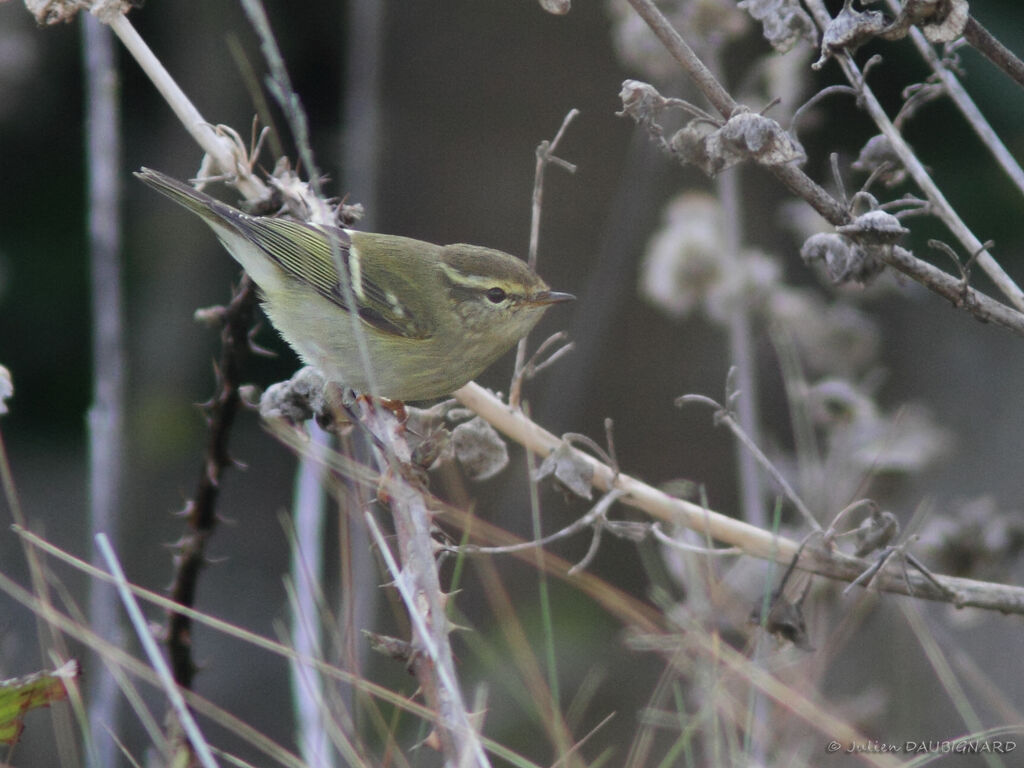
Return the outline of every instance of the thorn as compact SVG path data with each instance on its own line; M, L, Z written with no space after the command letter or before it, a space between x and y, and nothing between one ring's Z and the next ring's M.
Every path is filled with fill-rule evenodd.
M277 353L270 349L263 347L254 340L256 336L262 328L262 323L258 323L247 331L247 343L249 352L258 356L270 358L277 358Z
M225 324L227 317L227 310L222 304L209 307L195 309L193 316L194 321L209 328L218 328Z
M437 730L433 728L430 733L420 743L421 746L426 746L438 752L441 752L442 748L441 740Z

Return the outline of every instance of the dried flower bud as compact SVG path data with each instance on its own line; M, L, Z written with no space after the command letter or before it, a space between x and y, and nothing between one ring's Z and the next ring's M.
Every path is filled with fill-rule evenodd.
M739 160L734 156L726 157L720 149L720 138L718 126L703 119L693 119L671 137L668 143L669 150L684 164L694 165L711 178Z
M879 134L870 138L861 149L857 159L851 164L851 168L857 171L871 173L885 164L889 166L878 177L886 186L890 188L903 182L907 175L899 157L893 149L890 141L886 136Z
M317 369L308 366L299 370L290 380L273 384L262 395L259 402L260 415L265 419L280 418L292 424L299 424L313 417L329 412L325 389L327 385L322 375Z
M815 27L813 21L797 0L741 0L738 5L745 10L756 20L762 23L764 36L776 51L783 53L790 50L801 38L813 43L816 41Z
M829 378L813 386L807 391L807 400L811 413L819 425L828 431L830 452L857 472L887 473L906 473L920 470L940 455L948 444L948 435L934 420L930 413L921 406L912 403L903 406L893 414L881 413L873 399L848 381Z
M615 114L619 116L628 116L632 118L639 124L648 124L652 122L657 114L664 106L665 100L655 87L639 80L628 79L623 82L619 95L623 105L623 109Z
M864 213L857 217L850 223L836 227L836 231L863 245L891 245L897 243L910 231L903 227L895 216L885 211L876 209Z
M745 111L736 111L721 129L722 140L726 145L747 158L753 159L760 164L770 166L781 165L793 162L803 163L806 159L806 154L798 141L774 120L763 115Z
M701 305L712 290L724 280L720 255L722 246L724 222L719 204L715 198L699 193L688 193L677 198L667 207L662 227L653 235L647 247L640 270L640 292L649 301L672 317L679 319L685 317Z
M886 547L892 542L899 533L900 527L896 516L891 512L882 510L874 505L870 516L865 519L858 528L856 535L857 546L854 553L858 557L864 557L871 553Z
M577 496L588 500L592 499L593 492L592 487L593 467L579 456L569 443L563 440L555 450L548 454L535 474L535 478L538 482L550 475L561 488Z
M458 425L452 431L452 439L455 455L467 476L474 480L486 480L498 474L508 465L509 459L507 446L492 426L480 417L475 417L469 421Z
M805 263L810 265L817 261L823 261L829 279L835 284L852 283L863 285L876 277L886 266L876 253L853 242L849 238L833 233L818 233L807 239L801 249L801 256Z
M571 0L539 0L540 5L543 10L554 15L566 15L571 9Z
M835 53L843 50L852 53L857 47L880 34L888 26L888 22L882 12L872 11L854 11L851 1L847 0L844 6L827 27L822 37L820 59L811 65L814 70L820 69Z
M12 397L14 393L13 382L9 369L4 366L0 365L0 416L9 412L6 401Z
M947 0L936 4L941 8L945 8L946 12L943 18L933 20L926 24L921 25L922 32L928 41L934 44L952 42L963 34L969 15L969 5L967 0Z

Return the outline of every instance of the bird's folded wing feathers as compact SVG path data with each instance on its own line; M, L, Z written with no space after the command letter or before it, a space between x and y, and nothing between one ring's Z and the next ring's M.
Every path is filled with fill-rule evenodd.
M432 334L406 307L398 305L368 274L365 268L354 273L349 264L351 240L346 230L316 226L286 219L242 216L234 217L234 222L241 232L263 251L290 276L311 286L321 295L343 309L348 310L345 293L340 285L332 248L336 248L349 274L360 281L352 289L360 318L383 332L408 338L427 338Z

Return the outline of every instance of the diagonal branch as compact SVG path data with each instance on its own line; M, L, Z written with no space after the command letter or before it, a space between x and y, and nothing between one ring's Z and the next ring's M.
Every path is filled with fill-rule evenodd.
M847 79L857 90L864 108L885 137L907 171L932 205L934 212L958 240L968 253L978 253L978 263L994 283L1018 310L1024 310L1024 293L988 252L982 243L966 225L932 179L928 172L891 121L867 84L860 70L849 53L844 50L833 54ZM821 0L807 0L806 4L817 24L823 29L827 27L831 19Z
M958 238L968 253L981 253L978 261L1016 308L1024 310L1024 294L985 249L952 208L887 117L848 55L841 53L838 58L850 80L864 96L869 113L890 140L915 180L934 205L942 220ZM738 105L695 54L652 0L628 0L632 6L681 65L704 95L726 119L730 118ZM772 175L792 192L803 199L835 227L850 223L852 216L844 206L792 162L765 166ZM897 254L893 248L891 253L881 256L887 264L954 302L962 290L961 281L904 251ZM996 308L978 294L985 314L980 314L972 307L967 307L981 319L998 323L1019 333L1024 333L1024 314L995 302ZM820 0L807 0L817 22L824 27L830 19Z
M621 492L620 502L638 509L659 520L686 527L725 543L739 547L748 555L787 564L797 555L799 543L687 501L670 496L628 475L615 472L611 467L584 453L575 450L577 459L593 468L593 485L604 491L617 490ZM945 576L936 577L941 588L919 573L904 575L886 570L876 576L874 585L878 590L931 600L1024 615L1024 587ZM546 456L562 444L561 440L475 383L471 383L454 393L457 399L509 437L540 456ZM857 578L871 565L868 561L833 551L812 549L809 545L803 549L797 568L848 583Z
M1009 50L972 16L969 16L963 31L964 38L991 62L1009 76L1020 86L1024 88L1024 62Z

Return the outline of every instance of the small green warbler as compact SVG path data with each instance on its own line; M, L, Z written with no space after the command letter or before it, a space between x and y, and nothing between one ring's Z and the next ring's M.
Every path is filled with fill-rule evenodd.
M531 330L549 305L574 299L573 295L553 291L526 263L501 251L465 244L440 246L408 238L310 224L289 219L248 215L164 174L144 168L135 176L202 218L260 288L265 310L278 331L307 363L320 369L327 379L368 395L371 381L363 365L349 311L354 309L361 321L378 396L401 401L426 400L448 395L477 376ZM332 254L332 241L347 269L355 308L348 306Z

